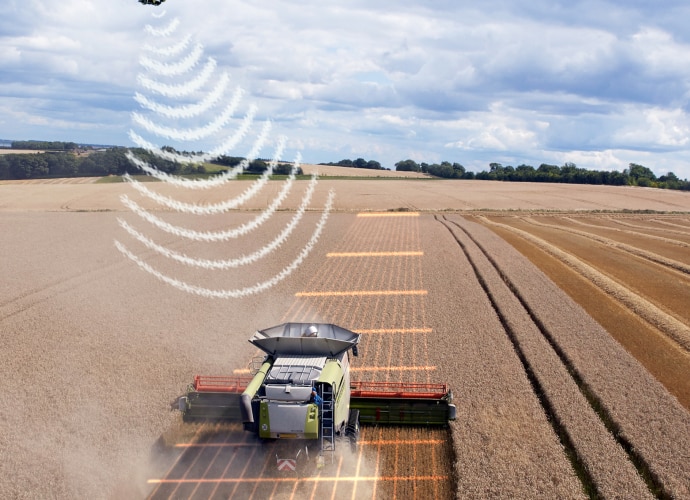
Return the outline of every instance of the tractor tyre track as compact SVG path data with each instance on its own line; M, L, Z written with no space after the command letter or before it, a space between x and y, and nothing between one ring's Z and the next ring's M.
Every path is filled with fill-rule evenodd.
M426 277L433 285L431 293L434 334L431 341L430 363L439 366L439 379L451 381L458 410L458 418L452 425L456 459L456 473L459 479L458 498L587 498L557 435L553 430L514 348L467 258L462 253L449 230L430 216L424 228L424 240L432 243L426 246L430 257Z
M596 410L611 433L624 449L651 485L653 493L660 498L683 498L690 495L690 471L687 466L690 454L690 414L646 370L560 289L543 274L528 264L523 256L487 228L473 224L459 218L455 222L469 233L486 254L490 254L497 270L516 293L536 324L551 337L554 349L562 353L560 357L571 373L577 375L590 403Z
M589 403L577 375L571 373L569 361L563 359L563 353L555 346L548 332L543 331L517 293L501 274L490 254L480 246L467 229L456 222L444 217L440 221L450 232L473 268L477 278L495 310L554 431L558 436L571 463L582 483L584 492L591 498L613 498L619 495L630 498L653 498L649 490L623 449L616 441Z
M644 366L690 412L690 355L664 333L636 314L622 303L611 297L602 289L559 259L513 232L490 225L491 230L516 249L545 274L560 288L565 292L602 326L605 330Z

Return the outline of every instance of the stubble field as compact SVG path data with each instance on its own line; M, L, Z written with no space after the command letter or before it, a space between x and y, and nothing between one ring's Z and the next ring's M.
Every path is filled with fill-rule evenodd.
M690 419L687 382L690 378L687 332L690 197L683 193L639 189L416 180L320 181L312 206L322 208L328 188L336 191L335 209L310 257L291 276L259 295L227 301L182 293L138 268L114 248L117 238L160 272L214 289L248 286L277 273L299 253L321 213L310 211L281 249L248 270L192 271L136 244L116 222L120 216L160 243L184 253L215 258L244 254L268 242L290 219L299 202L301 183L276 216L252 236L219 247L187 242L144 225L118 201L119 194L132 192L126 185L0 185L0 247L3 257L0 321L3 337L2 387L6 402L0 410L1 496L12 497L299 498L331 497L344 498L483 498L495 496L544 498L687 497L690 493ZM233 427L184 426L168 406L197 372L221 374L243 369L255 353L246 340L254 330L284 321L330 321L364 334L352 377L362 379L448 382L453 390L459 418L446 430L365 428L357 454L342 454L335 466L300 478L271 470L276 455ZM271 186L245 210L203 219L160 211L166 219L206 230L236 226L250 220L279 187ZM220 193L205 194L204 202L238 194L240 182ZM648 215L620 212L634 208L684 213Z

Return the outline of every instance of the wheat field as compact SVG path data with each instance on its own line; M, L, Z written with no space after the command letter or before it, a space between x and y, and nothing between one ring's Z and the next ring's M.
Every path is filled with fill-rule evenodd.
M0 410L0 451L3 455L0 494L3 498L313 498L325 495L341 498L483 498L497 496L543 498L688 497L690 481L689 357L684 339L690 323L687 313L690 195L649 189L425 180L321 180L314 196L313 207L276 254L247 270L191 271L126 240L146 262L169 275L212 288L249 285L281 271L309 238L329 189L335 190L335 207L313 252L293 274L262 294L233 300L210 299L181 292L138 268L115 249L114 239L126 241L117 217L142 225L118 200L132 189L122 184L0 182L0 249L3 255L0 322L3 339L2 387L6 402ZM247 340L254 330L286 321L328 321L363 333L360 352L353 369L353 379L448 382L453 390L459 418L446 429L364 428L359 449L320 474L299 477L278 475L271 468L274 454L234 427L186 427L169 406L197 373L224 374L243 369L256 353ZM211 258L242 255L267 242L291 219L306 181L298 181L296 192L257 234L213 248L148 229L156 240L183 253ZM221 218L203 219L160 211L169 220L207 230L241 224L253 218L280 188L271 183L252 203ZM220 193L204 193L198 202L212 202L242 191L239 181Z

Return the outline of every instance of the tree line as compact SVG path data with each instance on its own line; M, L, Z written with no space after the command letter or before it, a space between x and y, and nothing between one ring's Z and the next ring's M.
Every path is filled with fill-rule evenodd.
M418 164L412 160L409 159L400 161L395 164L396 171L409 171L426 173L433 176L445 178L468 179L475 179L475 173L466 171L464 166L456 162L452 163L445 161L439 164L428 164L423 162Z
M360 168L378 170L386 170L378 161L372 160L366 160L362 158L358 158L354 160L344 159L337 162L319 163L319 165L332 166L338 166L354 168Z
M683 190L690 190L690 181L678 178L673 172L657 177L650 168L631 162L628 168L621 171L607 171L591 170L577 167L574 163L566 163L562 166L543 164L536 168L530 165L522 164L516 167L503 165L499 163L489 163L489 170L476 173L467 171L461 164L444 161L440 164L417 163L407 158L395 164L397 171L410 171L423 172L437 177L448 178L507 181L512 182L538 182L613 185L624 185Z
M243 171L247 173L261 174L267 170L269 166L270 160L264 159L253 159ZM237 157L223 155L209 162L216 165L226 166L231 168L235 167L246 159L243 157ZM273 174L284 175L288 175L292 172L293 165L288 163L282 163L278 162L273 170ZM296 175L301 175L303 172L300 166L296 171Z
M96 151L86 155L80 155L64 152L55 152L31 154L6 154L0 155L0 179L21 179L71 177L81 177L113 175L122 175L126 171L133 168L125 156L126 149L122 148L114 148L103 151Z
M134 174L142 173L138 167L130 163L126 156L127 151L131 151L141 160L168 174L183 175L206 174L208 169L202 164L182 163L161 158L146 150L139 148L129 149L122 147L113 147L103 150L78 153L59 151L31 154L0 154L0 180L72 177L86 177L116 175L120 176L128 172ZM263 173L268 167L269 160L258 159L251 161L244 172L251 173ZM222 156L211 163L223 166L234 167L245 158ZM289 174L292 169L292 164L280 163L274 169L275 174ZM179 152L169 146L164 150L188 156L192 153ZM302 174L302 169L298 167L297 174Z
M540 182L638 186L682 190L690 190L690 181L678 178L673 172L657 177L649 167L633 163L621 172L590 170L578 167L573 163L566 163L562 166L543 164L536 168L530 165L504 166L499 163L490 163L488 170L476 173L466 170L461 163L444 161L439 164L418 163L408 159L395 163L396 170L422 172L439 178L493 180L516 182ZM19 179L121 175L126 172L140 173L139 169L126 159L128 149L123 147L112 147L102 150L80 150L76 143L53 141L13 141L13 149L52 150L48 152L32 154L0 154L0 179ZM163 159L144 149L134 148L132 152L142 160L166 173L180 175L208 173L204 165L177 162ZM324 165L385 170L378 161L358 158L354 160L345 159L338 162L320 163ZM237 166L244 158L223 155L209 163L230 168ZM269 160L255 159L250 162L244 172L260 174L268 168ZM273 173L287 175L292 171L292 164L279 162ZM164 146L164 150L186 156L193 154L185 151L180 152L169 146ZM300 167L296 174L303 173Z
M130 163L126 156L128 149L123 147L114 147L103 150L83 153L63 152L54 151L34 154L6 154L0 155L0 179L24 179L123 175L127 172L134 173L141 173L140 169ZM138 157L166 173L183 174L205 173L205 166L184 165L163 159L143 149L136 148L131 150Z
M26 141L11 141L11 149L34 150L66 151L71 151L79 149L79 145L73 142L53 141L24 140Z

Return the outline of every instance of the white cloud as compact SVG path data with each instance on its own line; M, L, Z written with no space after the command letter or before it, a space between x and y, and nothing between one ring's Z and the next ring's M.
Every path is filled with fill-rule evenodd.
M520 152L531 151L541 147L541 131L548 128L548 123L540 120L528 120L523 110L508 109L500 103L494 103L488 112L471 113L471 117L458 120L453 123L453 128L457 130L462 137L456 141L446 144L446 147L456 147L467 151L480 150L509 151Z
M565 152L553 152L549 155L552 159L551 162L560 165L567 163L573 163L580 167L594 170L609 171L617 170L621 171L628 167L629 163L636 162L641 160L634 161L629 159L637 157L633 151L607 149L599 151L586 151L576 150Z
M614 138L618 143L644 149L665 148L677 149L690 146L690 116L681 109L670 109L650 108L646 109L632 108L625 113L628 123L614 134Z
M685 2L669 0L663 9L640 2L591 0L585 10L579 3L536 0L526 5L505 0L487 0L481 3L460 1L384 0L374 3L362 0L336 4L309 0L297 4L283 0L168 0L160 7L143 6L135 0L33 0L0 6L0 95L9 114L22 117L21 127L0 121L0 138L51 138L72 126L75 142L101 135L95 142L128 144L129 113L139 107L132 97L138 89L139 58L147 43L169 46L189 36L189 47L177 56L157 55L169 62L183 57L198 42L230 77L230 86L247 89L246 104L257 103L261 118L273 117L276 132L287 134L293 149L301 146L305 161L335 161L347 156L375 159L388 166L408 157L427 162L447 160L486 167L490 160L535 163L579 160L586 166L648 161L651 168L668 168L683 176L678 165L689 157L690 46L683 21L690 9ZM145 24L164 26L177 17L181 22L174 34L154 40L144 30ZM86 134L82 124L94 124Z
M643 63L646 72L655 77L667 77L678 75L690 76L690 45L677 43L673 38L672 34L656 28L646 27L634 34L631 38L630 47L631 53Z
M21 58L21 52L19 48L14 45L8 44L3 44L0 48L0 63L4 66L11 65L20 62Z

